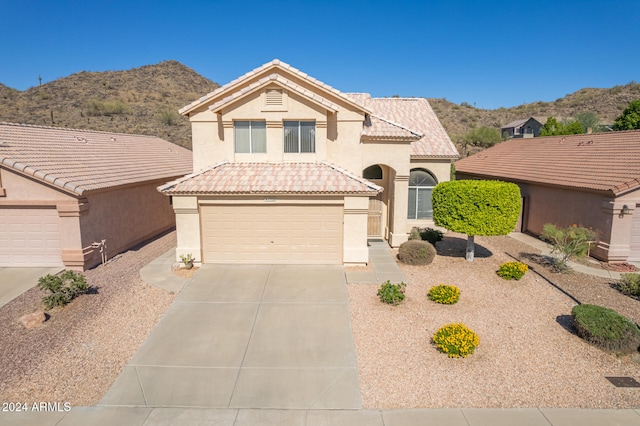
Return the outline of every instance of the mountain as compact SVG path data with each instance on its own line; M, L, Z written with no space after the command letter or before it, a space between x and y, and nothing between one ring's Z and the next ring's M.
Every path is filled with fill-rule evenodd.
M124 71L81 72L21 91L0 84L0 121L116 132L155 135L187 148L191 147L191 128L188 118L178 115L178 109L220 86L178 62L173 60Z
M476 108L464 102L460 105L450 102L445 99L430 98L429 101L437 115L454 142L460 141L463 135L473 128L485 126L499 128L515 120L528 118L532 116L546 118L550 116L560 119L564 118L571 119L582 112L594 112L599 119L601 124L610 124L618 117L631 101L640 98L640 84L631 81L631 83L610 88L584 88L552 102L537 102L525 104L510 108L501 108L493 110L488 110Z
M188 119L177 114L177 110L217 88L218 84L202 76L179 62L172 60L124 71L81 72L22 91L15 90L0 83L0 121L107 131L155 135L187 148L191 148L191 129ZM485 126L498 128L514 120L526 118L531 116L544 117L568 118L582 112L594 112L603 124L611 124L631 101L640 97L640 84L632 82L628 84L606 89L585 88L551 102L535 102L514 107L489 110L476 108L464 102L460 105L450 102L445 99L429 98L430 103L454 142L460 141L465 133L475 127ZM465 148L458 144L461 151Z

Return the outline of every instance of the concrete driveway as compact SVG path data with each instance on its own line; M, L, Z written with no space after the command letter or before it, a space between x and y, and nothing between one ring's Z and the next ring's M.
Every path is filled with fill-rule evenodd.
M357 409L362 408L344 272L342 266L238 265L204 265L186 286L99 404L105 406L250 408L324 409Z
M34 267L30 268L24 267L0 267L0 307L3 306L26 291L38 284L39 278L48 274L55 274L61 271L63 267Z

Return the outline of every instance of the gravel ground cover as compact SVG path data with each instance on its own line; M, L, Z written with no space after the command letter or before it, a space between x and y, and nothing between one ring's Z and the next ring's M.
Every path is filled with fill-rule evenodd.
M470 263L464 259L466 236L449 233L438 245L438 255L431 265L424 267L399 265L408 280L405 302L398 306L384 305L377 299L375 285L349 284L348 289L360 382L364 408L407 408L476 407L481 408L540 407L605 408L640 408L640 389L614 387L604 376L631 376L640 381L640 364L630 356L617 356L591 346L575 335L570 326L571 308L579 301L607 306L640 322L640 302L620 294L611 287L611 280L579 274L555 274L535 261L537 252L527 245L506 237L477 238L476 260ZM452 359L439 352L429 340L440 326L452 322L463 322L480 336L480 344L473 355L463 359ZM521 258L543 276L530 271L519 281L505 281L494 273L501 263L514 260L512 256ZM461 289L460 301L454 305L440 305L427 299L428 288L439 284L453 284Z
M148 285L140 279L139 270L175 245L175 231L144 245L117 256L107 263L84 273L92 292L81 296L63 308L55 308L49 312L50 318L40 327L30 330L25 329L18 321L19 316L42 309L41 299L46 293L34 287L0 309L0 402L67 402L74 406L94 405L100 400L173 300L174 295Z

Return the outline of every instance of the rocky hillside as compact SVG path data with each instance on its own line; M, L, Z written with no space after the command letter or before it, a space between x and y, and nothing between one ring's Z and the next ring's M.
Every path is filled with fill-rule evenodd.
M189 148L191 143L190 125L188 119L177 114L178 109L219 86L177 61L166 61L155 65L150 65L125 71L80 72L21 92L0 84L0 121L155 135ZM614 120L632 100L640 98L640 84L633 83L606 89L583 89L552 102L535 102L514 107L491 110L479 109L467 104L458 105L443 99L428 99L454 142L460 141L462 136L472 128L484 126L499 128L511 121L532 116L573 117L580 112L593 112L599 117L602 124L611 124Z
M0 84L0 121L118 132L146 134L158 136L182 146L191 147L190 125L188 119L176 113L179 108L214 90L218 85L176 61L166 61L155 65L150 65L125 71L80 72L21 92Z
M536 102L509 108L501 108L493 110L479 109L464 103L460 105L452 103L444 99L432 98L428 100L454 142L460 140L463 135L473 128L483 126L499 128L512 121L533 116L545 118L551 116L558 118L571 118L582 112L594 112L600 120L600 124L611 124L622 112L631 101L640 98L640 84L632 82L628 84L605 89L589 88L582 89L551 102Z

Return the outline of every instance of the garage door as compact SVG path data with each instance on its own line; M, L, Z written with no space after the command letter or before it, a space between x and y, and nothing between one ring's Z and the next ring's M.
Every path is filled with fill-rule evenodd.
M635 208L633 216L632 230L631 231L630 254L628 260L631 261L640 261L640 203Z
M20 266L24 267L37 266L62 266L60 244L59 217L56 209L20 208L0 208L0 266Z
M201 214L203 259L204 263L277 263L306 264L341 264L343 248L342 238L343 210L341 205L207 205L201 207Z

